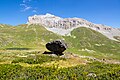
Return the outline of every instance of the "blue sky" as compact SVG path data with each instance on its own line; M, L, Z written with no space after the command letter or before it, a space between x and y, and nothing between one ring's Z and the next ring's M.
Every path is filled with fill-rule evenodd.
M31 16L35 14L43 14L50 13L55 15L58 16L65 18L72 17L76 17L83 18L91 22L99 24L104 24L109 26L116 27L120 28L120 0L0 0L0 23L5 24L17 25L20 24L25 24L27 21L28 16Z

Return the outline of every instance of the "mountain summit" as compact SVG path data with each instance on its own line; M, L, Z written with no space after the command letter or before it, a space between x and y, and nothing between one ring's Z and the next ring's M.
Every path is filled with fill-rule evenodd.
M39 24L43 26L48 30L61 35L70 35L70 32L74 29L80 27L85 27L90 28L101 33L110 39L115 40L117 40L114 38L118 37L116 38L120 37L120 29L118 28L112 28L112 27L100 24L97 24L93 23L81 18L75 18L77 17L73 18L62 18L48 13L45 15L36 15L28 17L28 21L27 24Z

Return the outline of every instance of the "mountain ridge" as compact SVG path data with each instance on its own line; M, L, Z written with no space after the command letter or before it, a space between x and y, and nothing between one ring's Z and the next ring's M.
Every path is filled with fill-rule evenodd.
M81 18L75 18L77 17L73 18L62 18L48 13L45 15L38 15L30 16L29 15L27 24L38 24L43 26L48 30L58 34L66 36L64 35L70 35L70 32L74 29L80 27L86 27L94 30L101 33L110 39L115 40L117 40L113 37L116 36L120 36L120 29L118 28L112 28L112 27L100 24L97 24L93 23Z

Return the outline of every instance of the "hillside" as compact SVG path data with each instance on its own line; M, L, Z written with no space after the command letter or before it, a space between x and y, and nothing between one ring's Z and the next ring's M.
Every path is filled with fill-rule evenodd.
M32 80L47 79L57 79L59 80L64 79L68 79L72 80L77 79L109 79L107 80L114 79L119 79L120 77L119 71L120 69L120 55L119 57L120 51L120 43L117 41L111 40L102 34L92 29L84 27L79 27L71 31L71 35L67 36L65 36L59 35L47 30L45 27L39 25L35 25L31 24L31 25L24 24L16 26L5 25L1 24L0 27L0 80L8 80L12 79L23 80L28 79ZM57 39L61 39L65 41L68 45L68 49L65 51L63 56L49 55L41 54L45 51L49 51L45 49L45 44L50 41L56 40Z
M73 50L71 49L76 50L72 52L80 54L82 53L83 55L87 55L91 56L89 55L94 56L92 55L97 56L101 56L101 58L107 57L109 58L114 57L120 59L120 55L119 57L120 51L120 43L109 39L105 36L100 33L88 28L82 27L75 29L71 32L71 36L65 36L66 40L66 43L67 41L70 47L70 51L71 51Z
M0 36L1 42L0 41L1 45L0 43L2 49L3 48L21 48L19 47L26 48L33 48L42 47L46 44L45 43L51 40L53 40L58 38L61 37L51 32L46 30L44 27L37 25L29 25L31 26L25 25L20 25L18 26L13 27L9 27L3 26L5 27L0 28L0 32L1 36L0 34L1 38Z
M70 36L64 36L58 35L45 29L45 28L39 25L20 25L18 26L13 27L7 26L3 26L5 27L0 28L0 43L1 49L20 49L39 49L41 48L45 50L45 44L50 41L58 39L63 39L67 43L69 47L68 51L70 50L72 52L85 55L89 55L93 56L94 55L99 56L103 55L107 57L114 57L119 59L120 49L120 43L109 39L100 33L93 30L92 29L83 27L77 28L72 31ZM90 54L93 53L95 54ZM110 56L111 55L113 56Z

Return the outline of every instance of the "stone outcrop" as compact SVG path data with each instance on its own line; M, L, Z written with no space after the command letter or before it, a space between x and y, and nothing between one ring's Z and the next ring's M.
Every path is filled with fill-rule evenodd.
M28 18L28 24L38 24L51 28L57 28L68 29L79 26L86 26L93 27L93 26L98 28L98 26L92 23L80 18L62 18L49 14L45 14L47 15L35 15Z
M61 35L66 35L70 34L71 31L76 28L81 27L85 27L90 28L99 32L111 39L116 40L112 37L116 36L120 36L120 29L110 27L105 25L99 24L95 24L86 20L79 18L61 18L47 13L46 15L36 15L28 17L28 21L27 24L41 24L39 25L45 26L45 28L51 31Z
M67 45L63 42L65 41L59 40L54 40L56 41L49 42L46 44L46 48L52 52L52 53L57 55L61 55L63 51L64 52L67 48Z

